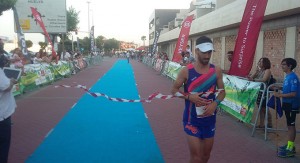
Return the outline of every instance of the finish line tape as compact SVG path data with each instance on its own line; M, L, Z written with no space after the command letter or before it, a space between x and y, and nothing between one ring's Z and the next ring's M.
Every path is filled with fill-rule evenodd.
M68 85L57 85L59 86L55 86L55 88L61 87L66 88L76 88L84 90L87 93L94 97L104 97L111 101L118 102L151 102L154 98L159 99L169 99L177 97L182 97L186 95L188 94L183 94L179 92L178 92L174 95L165 95L158 92L152 94L146 99L131 99L119 98L111 97L105 94L101 93L94 92L90 92L86 87L87 86L80 85L76 85L72 86ZM211 91L205 92L203 92L199 95L202 97L207 97L211 94L219 93L225 90L223 89L219 89L213 92Z

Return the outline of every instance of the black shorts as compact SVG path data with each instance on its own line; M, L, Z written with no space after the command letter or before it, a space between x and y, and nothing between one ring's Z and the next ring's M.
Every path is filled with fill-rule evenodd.
M300 113L299 112L299 110L297 109L292 109L292 104L288 103L282 103L282 108L285 112L286 119L287 123L287 126L295 126L296 114Z

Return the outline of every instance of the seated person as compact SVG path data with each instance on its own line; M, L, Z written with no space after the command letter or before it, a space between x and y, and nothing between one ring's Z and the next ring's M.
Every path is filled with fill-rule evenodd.
M24 65L27 64L27 61L22 52L19 48L15 48L13 51L13 54L10 60L11 62L11 66L13 66L15 68L22 69L22 73L23 75L25 74L24 69Z
M52 59L52 56L47 56L49 55L45 52L43 52L41 56L42 60L42 62L51 63Z
M24 66L23 61L23 57L24 57L20 49L19 48L15 48L13 51L13 56L12 54L11 62L14 66L16 68L21 68L21 70Z
M39 51L38 53L36 53L34 58L33 59L33 63L35 64L43 62L42 61L41 54Z

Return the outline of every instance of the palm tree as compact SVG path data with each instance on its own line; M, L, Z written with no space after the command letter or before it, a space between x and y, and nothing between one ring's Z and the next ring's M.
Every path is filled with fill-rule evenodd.
M142 36L141 39L143 42L143 46L145 46L145 44L146 36Z

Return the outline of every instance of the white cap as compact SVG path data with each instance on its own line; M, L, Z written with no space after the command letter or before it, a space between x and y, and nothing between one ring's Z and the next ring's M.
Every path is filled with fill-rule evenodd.
M213 51L214 50L213 45L212 43L208 42L204 43L202 43L197 45L196 48L197 48L202 52Z

